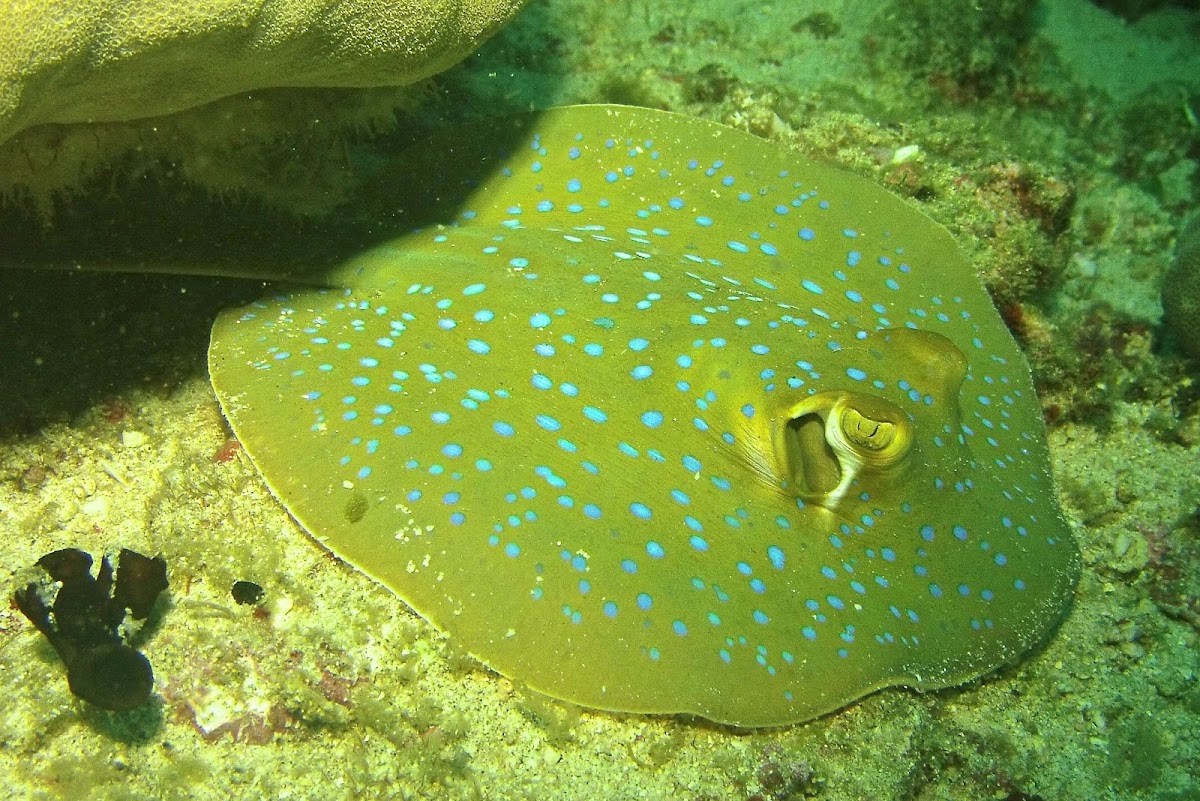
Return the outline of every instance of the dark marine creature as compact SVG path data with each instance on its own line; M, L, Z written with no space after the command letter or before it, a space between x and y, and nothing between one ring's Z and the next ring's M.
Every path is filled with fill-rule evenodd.
M1163 325L1180 350L1193 359L1200 360L1200 217L1196 217L1183 229L1177 238L1173 260L1163 280L1161 298L1164 311Z
M113 711L127 711L142 706L152 695L153 675L149 659L127 643L118 630L128 613L135 620L145 620L159 594L167 588L166 563L162 557L150 558L124 548L118 555L116 576L108 557L102 559L97 577L92 576L93 557L79 549L69 548L48 553L36 562L57 586L57 593L48 581L32 582L14 594L15 604L53 646L67 668L68 685L73 694L101 708ZM54 601L47 605L50 594Z
M259 603L265 595L264 589L256 583L244 580L239 580L232 585L231 594L236 603L243 605L254 605Z

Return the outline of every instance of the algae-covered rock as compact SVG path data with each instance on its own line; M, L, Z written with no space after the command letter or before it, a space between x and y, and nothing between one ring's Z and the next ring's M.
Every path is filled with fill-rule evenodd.
M235 93L269 87L360 87L409 84L443 70L467 55L516 11L522 0L200 0L183 3L166 0L56 0L52 2L22 1L0 5L0 143L22 129L38 124L129 120L177 111Z
M878 45L872 56L876 69L888 70L899 64L899 74L917 74L934 93L954 102L972 102L1009 86L1020 71L1034 30L1036 0L992 0L983 4L972 0L902 0L881 4L874 23Z

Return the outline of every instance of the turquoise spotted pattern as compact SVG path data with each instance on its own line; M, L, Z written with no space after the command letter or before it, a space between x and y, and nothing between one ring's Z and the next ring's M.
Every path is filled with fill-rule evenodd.
M881 188L734 130L661 112L593 105L567 108L460 132L415 151L407 168L414 190L403 213L413 231L331 272L332 288L306 289L227 313L215 325L210 361L214 387L233 430L283 505L323 545L384 584L489 666L535 689L591 708L689 714L743 726L777 725L813 718L885 685L940 688L983 674L1042 641L1067 608L1078 571L1078 553L1054 498L1040 412L1025 360L945 230Z

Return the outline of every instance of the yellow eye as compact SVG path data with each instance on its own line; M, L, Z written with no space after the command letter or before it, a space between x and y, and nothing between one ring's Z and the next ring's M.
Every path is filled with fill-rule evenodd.
M898 408L883 399L848 392L837 399L828 413L832 424L827 426L827 437L833 450L869 469L878 469L893 466L910 451L913 439L912 425Z
M867 418L854 408L847 408L840 418L840 424L843 432L849 441L865 449L873 451L881 451L887 448L895 439L897 428L893 423Z

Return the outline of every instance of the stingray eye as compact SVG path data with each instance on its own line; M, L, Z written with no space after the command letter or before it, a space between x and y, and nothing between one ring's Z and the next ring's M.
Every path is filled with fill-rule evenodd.
M912 423L892 403L864 395L848 394L838 399L830 410L831 430L827 434L835 451L848 450L867 468L885 468L894 465L909 452L913 439Z
M865 473L886 471L899 465L910 452L914 441L914 423L898 405L879 397L857 392L825 392L809 396L786 411L789 418L775 440L787 485L802 498L813 500L832 509L840 503L854 480Z
M864 449L875 452L883 451L894 442L897 431L896 424L883 420L876 420L866 417L855 408L847 408L842 415L839 423L843 433L850 442Z

